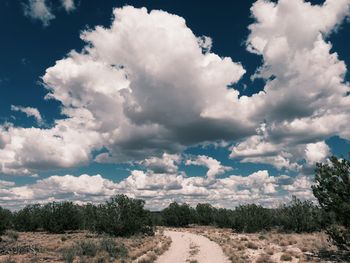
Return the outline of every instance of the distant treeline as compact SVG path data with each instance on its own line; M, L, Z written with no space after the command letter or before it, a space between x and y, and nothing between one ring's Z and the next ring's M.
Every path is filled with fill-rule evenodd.
M0 207L0 235L7 229L14 229L18 231L32 231L43 230L52 233L62 233L66 231L81 230L88 230L99 233L104 233L116 236L128 236L140 233L153 234L153 230L150 211L144 209L144 201L130 198L124 195L117 195L105 203L97 205L92 204L78 205L71 202L53 202L41 205L42 204L29 205L15 213Z
M231 228L236 231L243 232L258 232L264 230L276 229L286 232L308 232L319 231L326 228L332 221L331 216L309 201L301 201L295 198L290 204L271 209L252 204L238 206L234 210L213 207L209 204L198 204L194 209L186 204L171 203L168 207L160 212L150 212L144 208L144 200L133 199L123 195L117 195L105 203L97 205L92 204L78 205L71 202L66 202L29 205L19 211L13 212L0 208L0 232L6 229L14 229L18 231L32 231L43 230L53 233L61 233L65 231L80 230L86 230L118 236L126 236L141 233L153 234L153 226L160 225L178 227L185 227L191 224L216 226L222 228Z
M171 203L166 209L158 213L152 213L153 224L177 227L185 227L191 224L206 225L210 225L222 228L231 228L238 232L248 232L248 233L274 229L284 232L310 232L319 231L324 229L333 222L331 214L325 212L310 201L302 201L293 197L293 201L289 204L283 205L277 208L265 208L261 206L253 204L241 205L233 209L216 208L208 204L198 204L194 209L186 204Z

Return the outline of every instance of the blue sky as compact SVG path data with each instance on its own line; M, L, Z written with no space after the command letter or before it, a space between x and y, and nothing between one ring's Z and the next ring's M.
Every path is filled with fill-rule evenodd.
M349 37L349 0L307 1L300 0L260 1L146 1L24 0L20 1L0 1L0 13L2 38L0 52L0 206L16 208L23 204L49 200L101 201L113 194L124 193L134 197L145 198L150 209L159 209L174 200L187 203L209 202L214 205L229 207L242 203L254 202L269 206L290 200L292 195L307 199L313 199L310 191L315 163L325 161L329 155L346 156L350 150L349 74L346 68L350 62Z

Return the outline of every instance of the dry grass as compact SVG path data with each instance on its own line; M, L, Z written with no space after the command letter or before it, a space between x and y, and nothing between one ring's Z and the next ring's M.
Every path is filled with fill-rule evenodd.
M272 261L270 256L265 254L261 254L256 260L255 262L258 263L273 263L273 261Z
M292 255L288 253L283 253L280 258L281 261L292 261L293 259Z
M259 248L257 244L253 242L249 241L246 245L247 248L256 250L257 249Z
M128 238L120 238L108 237L87 232L74 232L63 235L55 234L49 234L42 232L21 232L16 240L16 234L12 234L2 236L3 241L0 242L0 262L16 262L20 263L43 262L72 262L76 263L81 262L114 262L118 263L125 262L154 262L157 257L165 252L169 247L171 242L170 238L164 236L161 232L157 232L154 236L136 236Z

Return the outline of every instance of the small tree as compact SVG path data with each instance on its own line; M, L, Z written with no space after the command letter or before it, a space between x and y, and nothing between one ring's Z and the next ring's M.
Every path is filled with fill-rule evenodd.
M11 219L12 215L11 211L8 210L1 207L0 208L0 235L2 235L6 229L7 229L11 227Z
M231 228L233 224L233 218L234 220L233 212L232 210L221 208L215 210L214 219L215 225L221 228Z
M275 220L278 226L282 227L283 230L287 231L298 232L296 233L319 231L322 227L321 209L315 205L310 201L302 201L293 196L292 202L288 205L284 205L277 209L275 216Z
M341 248L350 250L350 161L345 159L339 159L334 156L330 158L330 163L319 163L316 165L315 176L316 185L312 187L314 195L318 200L320 205L325 211L333 214L336 222L336 224L329 228L327 231L332 240Z
M128 236L140 233L153 234L152 222L151 219L150 212L144 209L145 200L143 200L130 198L125 195L116 195L104 204L99 205L96 210L96 225L94 230L101 233L105 233L116 236Z
M76 205L71 202L62 202L60 203L54 202L46 204L42 207L42 222L44 230L53 233L61 233L68 230L76 230L81 228L82 224L82 214L80 209L78 205Z
M21 231L34 231L42 227L41 205L37 204L33 204L35 205L29 205L25 207L17 212L14 213L13 218L14 226L16 230Z
M198 203L196 207L196 211L197 215L198 224L203 225L210 225L214 223L214 218L215 208L211 205L206 203L204 204Z
M165 225L177 227L181 227L189 225L191 223L193 223L194 219L194 209L192 209L187 203L180 205L176 202L173 202L166 208L161 212Z
M259 205L251 204L246 205L241 205L235 208L233 215L234 216L232 228L237 231L242 232L249 232L247 233L257 232L263 230L267 230L271 227L272 217L270 210Z

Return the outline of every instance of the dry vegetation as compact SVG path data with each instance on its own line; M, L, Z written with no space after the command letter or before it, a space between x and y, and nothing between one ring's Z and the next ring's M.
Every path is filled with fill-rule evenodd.
M171 240L163 235L160 230L153 236L135 236L128 238L117 238L88 233L90 232L75 232L63 234L49 234L42 232L25 232L19 233L11 231L1 237L0 246L0 262L19 262L76 262L96 262L100 263L107 262L144 262L153 262L158 256L166 251L170 245Z
M327 241L327 237L324 233L302 234L283 234L275 232L268 232L256 234L243 234L233 233L231 229L220 229L212 227L192 227L182 229L182 231L188 231L202 235L219 244L222 248L224 252L232 262L237 263L243 262L262 263L270 263L289 262L293 263L300 262L348 262L345 260L341 260L334 258L334 260L320 258L318 253L327 251L329 255L336 254L337 249Z

